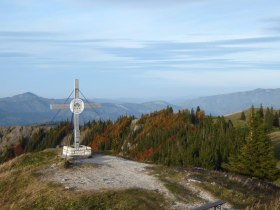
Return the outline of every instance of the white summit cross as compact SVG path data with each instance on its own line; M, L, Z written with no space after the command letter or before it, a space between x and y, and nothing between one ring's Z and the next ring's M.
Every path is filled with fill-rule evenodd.
M92 104L84 103L82 99L79 98L79 81L77 78L74 83L74 98L70 103L70 107L69 104L51 104L50 107L52 110L59 109L66 109L70 108L70 109L74 116L74 123L73 121L74 127L74 145L70 146L64 146L63 149L63 154L62 152L63 157L90 157L92 153L91 152L91 147L80 145L80 138L79 119L79 115L83 112L85 108L97 108L101 106L98 104Z

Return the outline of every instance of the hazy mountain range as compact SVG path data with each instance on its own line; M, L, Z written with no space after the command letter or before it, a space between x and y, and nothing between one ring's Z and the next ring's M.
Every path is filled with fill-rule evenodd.
M63 104L66 99L49 99L40 97L32 93L29 92L11 97L8 97L0 99L0 125L23 125L43 123L54 121L67 120L65 119L71 120L72 114L69 109L60 111L54 110L50 110L50 104ZM137 117L141 116L141 114L148 113L165 108L168 106L172 106L176 111L180 107L168 103L163 101L155 101L143 103L128 103L114 102L113 100L103 99L99 99L97 100L88 100L91 101L97 102L102 106L99 108L94 110L92 109L87 109L82 113L80 118L82 122L87 122L88 120L99 119L108 120L106 119L116 120L119 116L126 115L133 115ZM71 99L66 102L69 104Z
M190 108L199 105L202 109L206 111L207 114L218 115L224 115L236 112L238 112L251 107L253 105L256 107L260 107L261 103L265 107L272 107L276 109L280 109L280 88L276 89L257 89L250 91L239 92L227 94L217 95L188 100L187 100L181 104L180 103L180 107Z
M261 104L265 107L267 106L271 107L272 106L276 109L280 109L280 88L278 89L258 89L251 91L241 92L219 95L198 98L186 100L179 104L174 104L164 101L153 101L142 103L130 103L105 99L100 99L90 100L101 104L102 107L94 110L90 109L86 110L81 116L81 120L85 122L94 119L108 119L115 120L122 115L133 115L138 117L142 114L148 113L165 108L168 106L172 106L175 111L186 108L195 108L199 105L207 114L218 115L223 115L240 111L248 108L253 105L257 107ZM49 122L53 120L58 121L65 119L71 120L72 115L69 109L58 112L50 109L50 104L55 103L64 103L66 99L52 99L42 98L30 92L10 97L0 99L0 125L23 125Z

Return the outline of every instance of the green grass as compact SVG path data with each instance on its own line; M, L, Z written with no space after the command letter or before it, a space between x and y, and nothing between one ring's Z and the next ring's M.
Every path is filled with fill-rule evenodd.
M244 209L248 207L252 209L264 209L269 206L272 207L266 209L272 209L275 207L272 205L280 205L277 200L280 196L280 189L273 185L257 179L252 179L247 177L224 173L212 171L194 169L192 174L192 178L200 181L199 186L207 190L220 199L224 200L230 203L234 208L239 209ZM270 204L274 202L275 204Z
M193 203L199 201L204 201L201 199L189 189L186 188L180 184L176 183L175 181L171 181L166 179L162 179L167 189L175 196L177 200L186 203Z
M42 181L43 174L39 172L42 168L54 163L63 164L62 160L57 158L58 150L54 149L47 150L30 154L25 154L1 165L0 166L0 203L1 209L71 209L144 209L170 209L170 203L158 192L140 189L132 189L116 191L92 192L82 192L71 190L67 190L60 184ZM223 199L232 204L235 209L242 209L248 207L255 209L276 209L280 204L280 189L262 181L225 173L204 170L200 169L168 167L164 166L156 166L151 168L151 173L163 181L168 190L173 194L178 201L185 203L203 203L205 202L189 189L182 184L188 178L194 179L200 181L197 185L215 195L218 199ZM276 180L275 184L280 186L280 180Z
M184 176L185 171L184 170L183 168L173 167L169 167L162 165L159 165L150 167L148 168L151 170L151 174L155 175L156 176L160 179L170 179L174 181L178 181L182 179Z
M38 166L42 166L42 165L50 163L56 157L57 157L58 152L57 154L56 150L49 149L41 152L29 153L23 156L22 157L17 163L17 166L21 168L31 166L31 167Z
M189 189L185 187L180 183L185 177L185 170L181 168L175 167L170 167L159 165L158 166L152 167L150 168L152 172L151 173L156 176L163 182L165 186L175 197L178 201L185 203L205 203L205 200L201 199L199 196Z
M57 157L59 150L55 149L49 149L44 151L22 155L10 161L0 165L0 203L1 209L52 209L76 209L148 209L168 209L168 205L165 201L163 196L157 192L140 189L131 189L118 191L96 192L82 192L64 189L63 185L52 182L48 182L42 181L44 174L39 172L42 168L55 163L63 165L63 160Z
M225 118L230 119L230 120L235 121L240 120L242 111L240 112L233 113L231 114L225 115ZM246 109L245 111L244 109L244 112L246 119L249 119L250 115L250 109ZM257 110L256 108L255 110Z
M232 205L233 209L252 209L256 210L261 209L277 209L280 204L280 200L277 199L280 197L280 189L277 185L280 180L276 181L273 185L264 181L253 178L253 179L244 176L240 176L224 172L212 171L196 168L182 168L172 167L158 166L152 168L153 174L160 178L165 184L168 190L173 193L177 200L186 203L207 203L207 201L203 200L191 191L182 185L183 182L189 179L197 180L197 182L193 182L193 184L200 188L205 190L216 197L217 199L221 199Z
M278 160L280 160L280 131L275 131L273 132L269 135L271 139L272 143L274 147L275 155Z
M277 186L280 187L280 178L278 179L273 183Z
M243 112L238 112L231 114L226 115L224 116L226 120L227 119L232 121L234 126L241 127L246 127L247 125L247 120L249 119L250 115L250 109L246 109L248 110L244 110L245 115L246 117L246 121L240 120L241 116L241 113Z
M86 209L132 209L130 210L137 209L165 209L165 203L163 197L158 195L158 193L146 190L138 189L131 189L127 190L113 192L95 193L68 193L67 197L60 196L59 198L52 196L42 196L34 202L28 204L20 209L50 209L50 204L53 209L67 210Z

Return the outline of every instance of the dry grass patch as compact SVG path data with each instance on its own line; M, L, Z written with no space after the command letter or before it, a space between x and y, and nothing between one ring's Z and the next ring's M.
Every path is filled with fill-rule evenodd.
M187 188L186 186L182 185L182 181L184 181L185 177L185 172L186 170L181 168L175 167L157 166L149 168L151 169L151 173L158 177L165 185L168 190L172 193L177 200L186 204L205 203L206 201L198 196L199 195L192 190Z
M210 192L217 197L228 202L233 205L234 208L239 209L255 209L253 210L262 209L274 209L276 204L280 206L278 202L280 195L280 188L276 186L269 182L263 181L256 178L249 178L244 176L240 176L232 174L213 171L209 171L201 169L193 169L191 173L191 177L199 181L198 184L201 187Z
M80 192L73 190L67 190L60 184L52 182L45 182L41 181L45 175L42 169L53 164L59 164L63 168L63 160L57 158L58 150L45 150L45 151L29 154L22 155L0 166L0 203L1 209L53 209L59 209L63 210L74 209L168 209L168 205L161 194L149 190L131 189L119 191L93 192Z

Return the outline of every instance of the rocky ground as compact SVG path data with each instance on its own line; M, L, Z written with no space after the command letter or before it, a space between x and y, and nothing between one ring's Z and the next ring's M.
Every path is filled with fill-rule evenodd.
M62 184L67 190L88 191L95 191L118 190L132 188L141 188L151 190L163 194L167 200L169 200L173 209L190 209L201 205L203 203L185 203L178 201L172 193L165 187L164 183L151 173L151 165L128 160L118 157L96 154L91 159L81 159L73 161L71 167L66 169L56 164L49 166L43 170L45 181L51 181ZM218 200L209 194L196 187L194 181L190 180L181 184L194 192L205 201L212 202Z
M53 181L58 182L64 184L66 188L73 188L77 190L91 190L95 191L105 190L135 188L143 188L145 189L159 191L166 194L166 189L162 183L154 177L149 174L146 168L149 165L147 164L127 160L122 158L112 156L104 155L95 155L89 159L83 159L75 160L72 167L68 169L64 170L59 170L57 165L52 165L48 170L48 172L51 172L49 178Z

